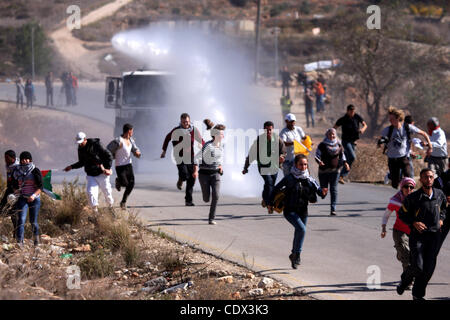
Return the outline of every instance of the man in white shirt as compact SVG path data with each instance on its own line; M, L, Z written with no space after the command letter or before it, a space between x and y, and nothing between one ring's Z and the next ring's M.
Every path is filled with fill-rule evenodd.
M283 170L284 176L288 175L294 163L295 154L294 153L294 140L300 142L306 138L306 135L300 126L295 126L296 118L294 114L290 113L285 116L286 127L282 129L280 133L280 137L283 141L285 145L286 149L286 156L285 160L283 164Z
M432 169L436 176L440 176L447 168L447 161L448 156L447 147L447 142L445 132L440 128L439 121L436 117L433 117L428 120L427 125L431 143L432 149L433 151L426 157L425 161L428 162L428 168Z
M115 182L115 186L118 191L120 191L121 187L125 187L125 189L122 200L120 204L121 209L126 210L126 202L134 187L135 179L132 164L131 154L138 158L142 157L139 149L136 145L133 138L132 139L134 129L132 125L127 123L123 127L123 134L112 141L110 143L107 148L112 153L115 160L116 171L117 177Z

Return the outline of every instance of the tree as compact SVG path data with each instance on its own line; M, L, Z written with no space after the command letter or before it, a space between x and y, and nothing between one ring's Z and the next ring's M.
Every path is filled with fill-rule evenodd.
M343 14L338 18L339 24L334 27L335 31L332 36L335 52L342 62L342 67L338 69L338 73L349 75L341 78L346 80L345 85L354 87L365 104L369 120L368 134L372 136L379 132L386 119L386 109L391 104L396 104L400 107L413 106L418 104L408 101L408 94L420 83L422 90L430 90L431 83L423 82L418 79L426 79L441 72L437 67L442 50L437 46L418 46L402 39L408 39L408 26L399 12L395 10L382 10L381 29L367 29L366 22L368 15L361 11ZM410 95L411 98L417 95Z
M50 67L51 55L51 51L47 44L47 38L41 26L35 22L32 22L25 24L17 31L16 38L16 50L14 54L14 59L15 63L18 67L22 68L25 73L32 74L32 29L34 29L34 50L35 72L38 75L42 75L46 73Z

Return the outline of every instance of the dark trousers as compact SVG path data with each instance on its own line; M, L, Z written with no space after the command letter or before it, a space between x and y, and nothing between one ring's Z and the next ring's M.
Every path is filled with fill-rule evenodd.
M116 165L116 170L118 182L119 182L120 186L125 187L125 189L121 203L126 203L128 197L131 193L134 187L135 183L135 179L132 164L127 164L129 165L117 166Z
M46 106L50 106L49 105L53 106L53 88L47 88L46 91Z
M323 188L328 188L329 185L331 199L330 208L331 211L335 211L337 202L338 190L337 192L338 185L339 171L334 171L336 172L319 172L319 179L320 187Z
M423 298L425 295L427 285L433 274L436 264L437 256L440 240L440 232L424 232L420 234L416 231L412 230L409 241L410 251L410 266L401 274L401 287L405 288L411 284L414 279L414 284L412 290L412 296L419 298Z
M264 186L262 194L262 199L266 202L264 203L269 204L273 192L277 177L277 173L273 175L261 175L264 181Z
M289 88L289 83L283 83L282 86L282 96L285 96L289 98L290 97Z
M33 104L33 96L31 96L27 95L26 98L26 107L28 108L32 108Z
M440 230L441 230L440 235L440 240L438 248L438 254L449 232L450 226L450 218L448 215L450 214L450 210L448 208L446 214L447 214L446 218L443 222L443 224Z
M412 173L412 167L408 157L404 156L406 157L396 158L388 158L388 165L393 189L394 187L396 190L402 178L402 176L404 177L408 177L413 178Z
M24 99L23 95L17 95L16 100L16 108L20 107L19 106L19 103L22 109L24 104Z
M192 199L193 189L196 179L192 176L194 171L194 167L193 164L182 164L184 163L177 165L179 178L182 181L186 181L186 190L185 201L188 202L192 202Z
M214 220L215 218L216 209L219 198L220 190L220 181L221 181L219 173L213 173L209 174L199 173L199 180L201 187L204 202L209 202L211 196L211 202L209 214L209 220Z
M345 155L347 160L346 160L348 164L350 167L351 169L352 164L356 158L356 154L355 150L356 146L354 142L344 141L343 139L342 143L342 147L343 145ZM340 176L344 177L348 175L349 171L346 170L344 166L341 171L341 172Z
M309 128L310 124L310 119L311 121L312 127L314 127L314 110L312 104L312 103L306 106L305 107L305 115L307 123L307 127Z

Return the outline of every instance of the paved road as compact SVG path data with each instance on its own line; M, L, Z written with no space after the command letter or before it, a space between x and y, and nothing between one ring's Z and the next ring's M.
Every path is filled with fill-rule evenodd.
M338 217L329 217L329 198L321 200L310 208L301 266L296 271L290 268L289 256L294 230L280 214L269 215L259 206L262 181L253 168L249 177L223 182L226 194L221 197L217 215L218 226L207 225L208 204L202 204L198 183L195 188L194 201L197 205L192 208L184 207L184 194L175 189L176 173L175 166L166 159L146 162L146 166L150 169L148 173L137 176L137 185L129 200L131 210L137 210L153 230L161 230L184 242L195 244L204 250L216 254L259 271L263 274L272 276L294 287L302 287L318 298L331 299L411 299L410 291L399 297L394 290L401 272L401 264L396 260L391 231L385 239L380 238L380 223L387 201L394 191L391 187L359 184L347 184L339 187ZM437 268L428 288L427 299L450 299L450 267L450 245L448 239L439 255ZM98 85L97 89L80 89L80 101L87 101L81 107L67 108L68 111L80 113L98 119L111 121L112 113L104 117L102 86ZM380 269L381 288L369 291L367 285L369 265ZM276 118L281 119L276 103L262 103L261 108ZM58 182L74 176L55 172L54 181ZM251 192L243 187L251 182L255 186ZM273 102L278 91L268 90ZM8 94L3 83L0 87L1 95ZM86 96L81 95L81 90L86 91ZM301 125L303 119L298 115ZM278 127L282 121L276 121ZM114 191L117 200L119 195ZM390 226L394 223L391 217ZM78 171L82 178L83 173Z

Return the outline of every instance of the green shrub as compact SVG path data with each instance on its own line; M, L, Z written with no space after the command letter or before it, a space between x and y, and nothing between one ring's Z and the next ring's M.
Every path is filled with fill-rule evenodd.
M99 249L92 253L88 254L84 257L78 262L82 275L83 276L89 279L100 278L106 277L114 273L114 265L111 258L108 255L103 249Z

